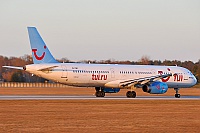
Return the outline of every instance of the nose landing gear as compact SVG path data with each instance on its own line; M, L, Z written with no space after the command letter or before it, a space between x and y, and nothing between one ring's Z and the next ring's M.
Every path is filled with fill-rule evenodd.
M180 94L178 93L179 89L180 88L174 88L175 92L176 90L175 98L180 98Z

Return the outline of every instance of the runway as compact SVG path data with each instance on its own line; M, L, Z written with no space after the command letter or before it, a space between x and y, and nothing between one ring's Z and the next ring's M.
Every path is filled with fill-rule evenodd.
M87 96L77 96L61 95L55 96L57 95L1 95L0 98L0 100L200 100L200 96L181 96L181 98L176 98L173 96L138 96L135 98L128 98L124 96L107 96L103 97Z

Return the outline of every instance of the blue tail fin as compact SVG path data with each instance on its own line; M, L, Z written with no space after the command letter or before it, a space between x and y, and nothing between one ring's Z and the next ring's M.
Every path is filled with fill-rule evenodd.
M33 60L34 64L49 63L58 63L52 55L46 45L44 41L43 40L35 27L28 27L28 31L31 47Z

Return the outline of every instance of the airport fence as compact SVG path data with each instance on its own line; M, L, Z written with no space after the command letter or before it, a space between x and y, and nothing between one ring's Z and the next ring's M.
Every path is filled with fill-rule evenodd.
M2 82L1 84L0 82L0 87L3 88L21 88L25 87L30 88L62 88L66 87L66 85L58 83L27 83L13 82Z

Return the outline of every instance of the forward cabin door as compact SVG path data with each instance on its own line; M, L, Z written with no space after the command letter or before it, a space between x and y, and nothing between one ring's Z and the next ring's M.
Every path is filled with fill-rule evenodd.
M66 78L67 79L68 72L67 71L67 66L65 65L61 65L62 71L61 79L62 78Z

